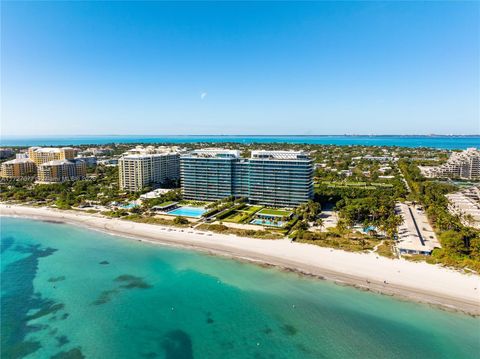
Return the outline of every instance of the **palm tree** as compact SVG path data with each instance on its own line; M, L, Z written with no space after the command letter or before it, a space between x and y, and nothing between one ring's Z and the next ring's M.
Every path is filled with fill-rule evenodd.
M320 230L324 227L324 220L322 218L318 218L318 220L317 218L315 222L316 226L317 226L321 229Z
M387 220L382 223L382 230L386 232L387 237L392 238L393 240L398 233L398 228L404 221L403 217L400 215L392 215L394 216L390 216Z

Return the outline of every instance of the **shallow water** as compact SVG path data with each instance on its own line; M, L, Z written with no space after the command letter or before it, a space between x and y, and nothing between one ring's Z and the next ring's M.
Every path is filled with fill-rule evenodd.
M1 217L1 262L2 278L1 308L2 358L323 358L473 358L480 352L480 320L386 297L270 269L188 251L142 243L68 225Z

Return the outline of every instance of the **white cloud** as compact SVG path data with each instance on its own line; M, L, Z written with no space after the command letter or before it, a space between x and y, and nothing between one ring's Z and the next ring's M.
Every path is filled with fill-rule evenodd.
M207 92L202 92L200 96L201 100L204 100L207 95Z

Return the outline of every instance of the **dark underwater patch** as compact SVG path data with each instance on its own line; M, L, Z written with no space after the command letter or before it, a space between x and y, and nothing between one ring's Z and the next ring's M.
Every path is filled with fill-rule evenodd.
M28 324L28 320L33 319L27 313L32 309L40 309L33 317L34 318L47 311L56 310L56 303L50 300L41 298L41 296L34 293L33 282L37 271L39 259L52 255L57 250L52 248L43 248L39 245L26 245L14 247L18 252L30 255L7 265L2 272L2 287L5 291L0 299L1 308L0 319L1 345L0 357L12 359L21 358L37 351L41 346L40 342L32 341L25 341L26 335L33 331L38 330L38 326Z
M284 334L291 336L297 334L298 330L294 326L289 324L286 324L281 327L281 328Z
M85 359L85 357L81 351L80 348L74 348L68 351L63 351L56 354L51 357L51 359Z
M123 274L125 275L121 275L114 279L115 283L116 282L122 283L117 288L103 291L99 296L92 304L96 305L100 305L105 304L111 301L114 295L118 294L123 289L136 289L134 288L143 289L147 289L153 287L145 282L142 278L131 275Z
M49 325L43 324L33 324L35 325L31 325L31 332L35 332L47 329L49 328Z
M104 260L98 263L102 265L106 265L110 264L108 261Z
M10 236L6 237L2 237L0 245L0 253L3 253L11 247L14 243L14 237Z
M128 289L135 289L133 288L146 289L151 288L152 286L145 282L141 277L137 277L132 275L120 275L114 280L117 282L125 283L119 286Z
M193 357L192 342L190 336L185 332L181 330L174 330L165 334L162 341L162 347L165 353L165 359L192 359Z
M27 321L34 319L37 319L44 316L55 313L60 310L64 309L64 304L60 303L54 303L53 301L49 301L46 305L34 314L29 316L27 316Z
M59 276L57 277L52 277L48 279L48 283L49 282L53 283L65 280L67 278L64 276Z
M261 331L265 334L270 334L274 331L269 327L267 327Z
M68 336L62 335L54 338L57 340L57 345L60 347L70 342L68 338L66 337Z
M213 324L214 322L214 320L212 318L208 317L207 320L207 324Z
M58 224L64 224L64 222L63 221L51 220L43 220L41 221L45 223Z
M107 302L111 301L112 297L119 292L118 289L113 289L111 290L107 290L103 291L100 295L93 303L95 305L99 305L109 303Z

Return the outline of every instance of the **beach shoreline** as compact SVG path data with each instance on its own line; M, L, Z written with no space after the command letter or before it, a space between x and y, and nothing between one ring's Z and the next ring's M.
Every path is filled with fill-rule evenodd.
M446 310L459 312L474 316L480 316L480 276L475 274L464 274L454 270L434 265L381 257L373 253L354 253L284 240L270 240L241 237L191 229L141 223L72 211L40 207L0 204L0 216L27 218L56 224L63 223L77 226L139 241L199 251L213 255L218 255L263 266L272 266L286 271L330 281L337 284L350 286L363 290L390 296L403 300L426 304Z

